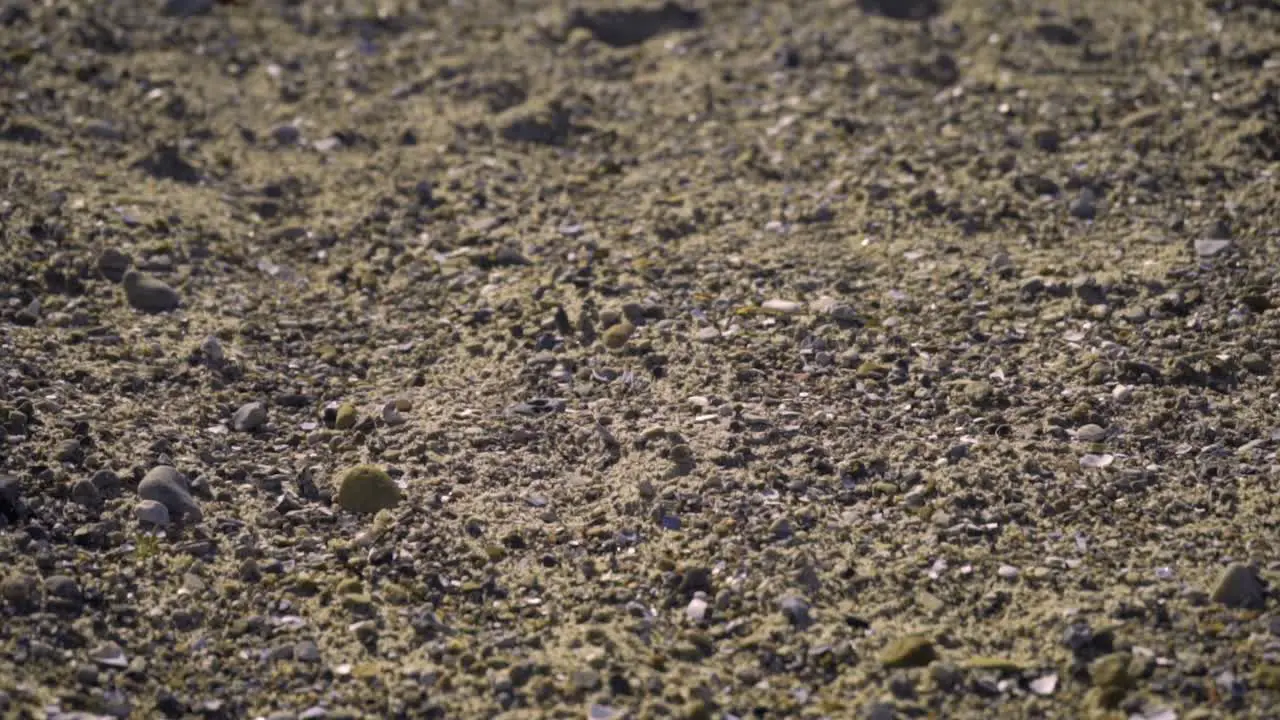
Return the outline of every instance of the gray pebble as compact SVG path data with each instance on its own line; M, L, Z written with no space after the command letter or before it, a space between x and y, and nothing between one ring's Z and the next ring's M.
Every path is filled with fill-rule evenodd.
M166 527L170 522L170 515L168 510L165 505L154 500L142 500L135 507L135 517L140 523L157 527Z
M1265 604L1264 589L1254 569L1242 563L1229 565L1222 573L1211 595L1213 601L1232 608L1245 609L1261 609Z
M6 606L12 611L18 614L23 614L33 612L39 608L41 600L40 586L37 578L29 575L17 573L0 580L0 605Z
M46 596L50 602L62 605L69 609L78 609L83 601L83 594L79 585L73 578L63 575L54 575L47 578L44 583Z
M1077 429L1076 434L1077 439L1084 442L1099 442L1106 438L1106 430L1100 426L1095 424L1086 424Z
M21 483L15 475L0 474L0 515L14 522L20 519L24 508L21 496Z
M137 491L140 498L144 500L151 500L162 503L172 516L179 517L186 515L191 522L199 522L202 518L202 514L196 502L188 490L179 472L171 466L161 465L150 470L139 484Z
M132 263L131 256L115 248L106 248L99 256L97 260L97 268L100 274L109 280L117 283L121 282Z
M87 508L96 508L100 506L102 501L101 495L96 485L90 479L82 478L72 483L70 494L73 501Z
M91 481L101 494L111 494L120 490L122 484L118 474L110 470L102 469L93 474Z
M162 281L134 270L124 273L123 280L126 297L130 306L138 310L149 313L161 313L173 311L180 305L179 294L170 286Z
M804 599L796 596L785 596L780 600L779 605L782 613L794 627L802 629L812 624L809 605Z
M267 422L267 409L261 402L252 402L241 406L233 415L232 424L233 429L238 432L251 432L259 428Z
M1071 204L1069 208L1069 212L1073 217L1084 220L1091 220L1095 218L1097 213L1097 197L1094 191L1089 188L1083 188L1077 197Z

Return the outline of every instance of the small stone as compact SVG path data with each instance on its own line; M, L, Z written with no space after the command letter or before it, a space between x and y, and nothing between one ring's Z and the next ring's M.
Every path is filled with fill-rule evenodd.
M1254 375L1266 375L1269 371L1270 367L1269 363L1261 354L1252 352L1244 355L1241 359L1241 366Z
M931 665L929 669L931 678L936 686L940 689L948 692L959 686L963 679L963 674L960 668L956 664L945 662L936 662Z
M804 599L797 596L786 596L781 599L779 605L782 613L793 627L801 629L809 627L812 623L809 604Z
M118 645L111 642L107 642L97 647L90 651L89 655L92 660L98 664L103 666L123 669L129 667L129 663L123 649Z
M203 340L199 348L204 364L208 367L215 370L221 367L225 361L225 354L219 341L216 336L210 335Z
M1078 219L1087 220L1091 220L1095 218L1097 213L1097 197L1095 192L1091 189L1086 187L1082 189L1077 197L1070 205L1069 211L1072 216Z
M113 282L120 283L132 263L131 256L115 248L106 248L97 258L97 269L102 276Z
M238 432L251 432L263 426L267 420L267 411L262 402L249 402L237 409L232 418L232 428Z
M56 461L67 463L78 464L83 457L83 448L78 440L72 438L60 442L56 448L54 454Z
M165 505L154 500L141 500L135 507L134 511L135 517L141 524L163 528L169 525L170 521L169 511Z
M67 609L77 609L83 604L83 594L81 588L73 578L63 575L54 575L45 579L44 586L46 596L50 603L55 603Z
M761 304L761 310L768 314L788 316L799 314L804 308L804 304L796 301L781 299L770 299Z
M713 342L721 337L721 331L713 326L705 326L698 329L695 335L695 339L700 342L707 343Z
M137 490L139 497L144 500L152 500L163 504L173 518L185 517L192 522L201 522L202 514L196 502L188 490L182 477L174 467L166 465L159 465L149 471L139 484Z
M82 478L72 484L70 493L72 500L84 507L91 508L96 508L100 506L102 502L101 495L96 485L90 479Z
M120 490L122 485L119 475L111 470L105 469L101 469L93 474L91 481L102 495L114 494Z
M24 511L24 506L21 495L21 483L16 476L5 474L0 474L0 515L14 522L19 520Z
M602 340L607 348L616 350L624 347L635 331L635 326L627 320L623 320L606 329L602 334Z
M370 465L361 465L346 470L339 480L336 501L342 508L351 512L370 514L386 509L394 507L400 502L402 493L399 487L384 469Z
M39 607L41 600L40 587L37 579L32 576L18 573L10 575L0 582L0 600L15 613L24 614L36 611Z
M690 602L686 609L686 613L690 620L696 623L701 623L706 620L709 608L705 593L698 592Z
M1212 238L1204 238L1195 240L1194 247L1197 256L1201 258L1210 258L1216 256L1230 247L1232 243L1230 239Z
M1039 677L1029 683L1029 688L1035 695L1046 696L1052 695L1055 691L1058 683L1058 676L1055 672Z
M923 667L934 661L937 656L931 640L926 637L918 635L911 635L892 641L881 654L880 659L882 665L887 668Z
M1116 652L1104 656L1094 661L1090 668L1090 677L1093 685L1106 690L1121 691L1128 689L1132 683L1132 679L1129 673L1129 667L1132 657L1128 652Z
M1052 153L1056 152L1060 149L1061 137L1057 130L1048 126L1040 126L1032 130L1031 134L1032 140L1036 147L1043 152Z
M983 405L989 402L994 393L993 387L989 382L983 381L971 381L965 384L963 393L965 398L970 404L977 405Z
M334 428L340 430L345 430L353 428L357 423L359 418L358 413L354 405L347 403L343 403L337 409L334 419Z
M1220 576L1211 594L1212 600L1228 607L1239 609L1261 609L1265 602L1264 589L1254 569L1242 563L1236 563L1227 567Z
M160 280L134 270L128 270L123 277L124 288L128 304L138 310L149 313L163 313L175 310L180 304L179 295L172 287Z
M392 427L402 425L407 422L407 418L401 413L396 401L389 401L383 406L382 413L383 420L387 425Z
M1077 429L1076 434L1076 438L1081 441L1090 443L1099 442L1105 439L1107 435L1106 430L1097 424L1086 424Z

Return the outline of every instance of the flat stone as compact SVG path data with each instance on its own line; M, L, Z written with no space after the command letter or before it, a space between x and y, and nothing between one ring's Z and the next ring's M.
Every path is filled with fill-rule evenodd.
M804 308L804 304L796 301L781 299L770 299L761 304L761 309L768 314L783 315L787 316L799 314Z

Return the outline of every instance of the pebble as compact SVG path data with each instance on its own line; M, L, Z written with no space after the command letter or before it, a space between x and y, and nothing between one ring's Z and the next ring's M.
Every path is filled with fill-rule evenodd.
M779 605L781 611L793 627L804 629L813 623L810 613L810 606L803 598L796 596L785 596L780 600Z
M1202 258L1207 258L1214 257L1231 246L1231 240L1214 238L1203 238L1196 240L1194 244L1196 255Z
M690 620L696 623L701 623L706 620L709 606L706 600L706 594L702 592L697 592L686 608L686 613Z
M117 492L121 489L122 485L119 475L111 470L106 469L102 469L95 472L91 480L100 493L105 494L112 494Z
M382 417L385 423L389 426L398 426L407 422L407 418L400 412L398 401L389 401L383 406L382 413Z
M76 464L83 458L83 448L78 440L72 438L60 442L56 448L54 453L55 459L60 462Z
M1086 424L1077 429L1076 434L1077 439L1084 442L1099 442L1105 439L1107 435L1106 430L1097 424Z
M127 302L135 309L149 313L163 313L177 309L180 303L179 295L172 287L160 280L134 270L129 270L122 276Z
M37 579L32 576L19 573L10 575L0 582L0 600L14 612L23 614L33 612L39 608L41 598L39 585Z
M394 507L400 502L402 494L399 487L386 471L379 467L371 465L361 465L350 468L343 472L338 482L338 488L335 500L340 507L351 512L370 514Z
M107 248L101 252L96 261L98 272L109 280L117 283L121 282L132 263L131 256L115 248Z
M852 322L858 319L857 314L851 305L841 302L831 296L823 296L810 303L810 308L817 313L842 322Z
M104 666L123 669L129 666L127 658L122 648L118 645L111 642L107 642L94 648L89 654L90 658L95 662Z
M1242 563L1235 563L1227 567L1220 576L1211 594L1211 600L1231 608L1242 609L1261 609L1265 604L1264 590L1254 569Z
M260 402L251 402L243 405L235 411L232 420L232 428L238 432L251 432L263 426L267 420L267 411L265 405Z
M334 428L340 430L346 430L354 427L359 419L358 412L352 403L343 403L337 409L334 419Z
M96 485L90 479L82 478L73 483L71 487L70 494L72 500L84 507L91 508L95 508L100 506L102 501L101 495Z
M141 499L158 502L165 506L171 517L180 518L186 515L191 522L200 522L202 518L201 510L188 490L179 472L171 466L160 465L149 471L138 485L137 492Z
M1092 189L1086 187L1082 189L1077 197L1070 205L1069 211L1072 216L1078 219L1087 220L1091 220L1095 218L1097 213L1097 197L1095 193Z
M781 299L770 299L761 304L761 309L768 314L783 315L789 316L799 314L804 308L804 304L796 301Z
M23 513L23 505L21 495L21 483L16 476L5 474L0 474L0 514L9 520L14 522L18 521Z
M140 523L157 527L167 527L170 522L170 515L167 507L163 504L154 500L142 500L135 506L134 513L136 518Z
M925 637L916 635L899 638L891 642L882 652L880 658L881 664L887 668L923 667L928 665L938 657L931 641Z
M217 337L210 335L203 340L200 346L200 350L203 360L207 367L215 370L221 367L225 361L225 354Z
M704 326L698 330L695 336L697 341L705 343L710 343L720 338L721 333L715 326Z
M45 579L44 586L46 596L51 604L59 605L65 609L78 610L83 602L83 594L81 588L73 578L63 575L54 575Z
M610 349L620 349L625 346L635 331L635 326L628 321L623 320L607 328L602 334L602 339L606 347Z

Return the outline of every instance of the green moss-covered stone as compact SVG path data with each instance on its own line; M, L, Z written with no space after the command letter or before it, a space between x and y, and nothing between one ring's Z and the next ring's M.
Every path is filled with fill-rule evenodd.
M400 489L383 468L370 465L363 465L350 468L342 473L338 482L338 491L335 499L339 506L351 512L370 514L396 506L400 502L402 494Z
M355 407L349 403L344 403L337 409L334 421L334 427L339 430L346 430L355 426L358 420L358 413Z
M881 663L885 668L897 668L924 667L936 659L937 655L931 640L923 635L911 635L894 640L885 648L880 657Z

